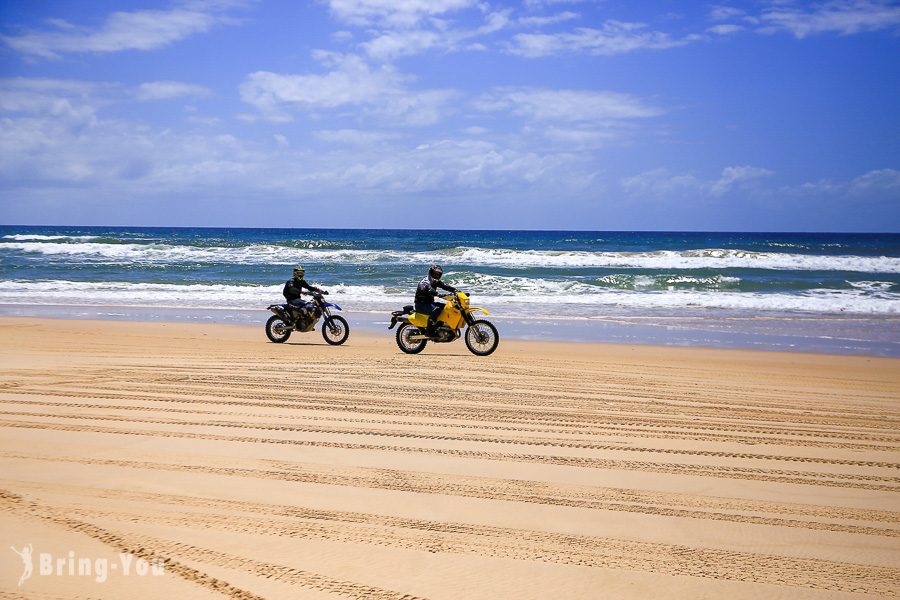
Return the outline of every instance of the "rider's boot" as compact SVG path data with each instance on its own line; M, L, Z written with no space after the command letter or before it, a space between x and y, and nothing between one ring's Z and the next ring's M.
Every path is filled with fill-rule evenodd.
M433 337L436 333L437 326L437 322L433 319L429 317L425 332L425 335L429 337Z

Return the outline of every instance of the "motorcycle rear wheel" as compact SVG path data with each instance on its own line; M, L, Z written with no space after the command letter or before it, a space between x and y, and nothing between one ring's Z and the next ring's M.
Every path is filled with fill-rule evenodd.
M344 343L348 337L350 332L348 323L343 317L335 315L327 318L323 321L322 330L322 334L325 341L331 345L339 345Z
M404 353L411 354L416 354L422 352L427 344L427 340L415 341L409 340L410 336L422 333L419 327L405 323L398 328L396 335L396 341L398 346Z
M274 314L266 323L265 328L268 339L275 343L282 343L288 340L291 334L293 327L289 325L280 317Z
M499 343L499 335L497 329L493 324L486 320L475 320L467 329L465 335L465 341L466 345L471 352L478 356L485 356L489 355L495 351Z

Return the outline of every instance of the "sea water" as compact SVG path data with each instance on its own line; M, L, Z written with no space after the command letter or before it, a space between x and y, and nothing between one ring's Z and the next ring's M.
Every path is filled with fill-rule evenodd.
M473 305L488 307L506 337L753 347L900 355L900 234L871 234L496 231L87 227L0 226L0 310L3 314L121 318L157 318L222 322L262 322L266 305L281 301L281 288L295 264L303 264L309 281L332 292L329 298L347 310L353 326L378 329L387 321L389 312L411 302L414 288L433 262L443 265L447 282L471 294Z

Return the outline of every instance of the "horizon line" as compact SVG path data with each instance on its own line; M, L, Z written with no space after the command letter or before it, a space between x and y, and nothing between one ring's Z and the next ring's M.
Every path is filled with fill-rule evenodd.
M727 234L813 234L835 235L842 234L875 235L900 235L900 231L832 231L810 230L805 231L793 230L730 230L636 229L512 229L499 228L495 229L431 228L351 227L298 227L187 225L88 225L84 224L70 225L28 224L0 224L2 228L26 227L31 228L49 227L60 228L114 228L123 229L130 228L153 229L217 229L289 231L294 230L334 230L357 231L408 231L437 232L448 231L471 232L532 232L555 233L704 233Z

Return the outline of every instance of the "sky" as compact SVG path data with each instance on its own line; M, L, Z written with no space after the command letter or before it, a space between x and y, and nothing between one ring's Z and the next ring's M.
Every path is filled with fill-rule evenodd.
M0 0L0 224L498 229L900 232L900 2L883 0L692 2L686 1L528 0L518 3L470 0L236 0L130 1Z

